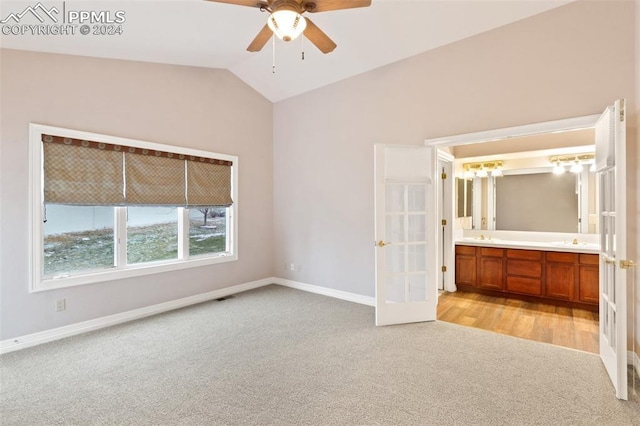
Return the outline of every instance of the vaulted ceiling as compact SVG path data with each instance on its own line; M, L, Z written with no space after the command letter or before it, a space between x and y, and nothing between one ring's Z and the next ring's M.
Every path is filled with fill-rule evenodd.
M325 55L309 42L298 39L288 43L277 40L274 47L270 41L261 52L249 53L245 49L266 21L267 15L258 9L199 0L185 0L73 1L42 1L46 7L56 6L61 11L78 10L124 12L126 20L122 25L122 35L75 34L71 35L2 35L0 39L2 47L15 49L227 69L270 100L276 102L441 46L535 15L568 3L574 0L426 0L373 0L371 7L309 14L315 23L338 44L334 52ZM3 1L0 7L0 19L5 20L12 13L19 13L29 6L35 6L37 1ZM33 18L25 15L20 23L39 24ZM306 53L301 61L302 49Z

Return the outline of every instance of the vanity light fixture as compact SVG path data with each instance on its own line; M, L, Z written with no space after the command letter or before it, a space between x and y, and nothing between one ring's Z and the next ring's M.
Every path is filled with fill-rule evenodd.
M553 171L554 174L561 174L565 172L568 165L570 173L582 173L584 165L591 165L591 171L595 163L595 154L591 153L584 153L582 154L549 157L550 162L555 165Z
M467 163L463 164L463 168L464 172L463 176L467 179L471 179L475 177L481 178L488 177L490 173L493 177L502 176L503 161L491 161L489 162Z

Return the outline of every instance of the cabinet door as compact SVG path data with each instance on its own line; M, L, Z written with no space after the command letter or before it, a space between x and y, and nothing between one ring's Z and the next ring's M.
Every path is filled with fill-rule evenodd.
M456 284L466 285L471 286L476 286L476 256L462 255L457 254L456 257L455 272L455 276Z
M477 287L498 290L503 290L503 259L496 257L480 257L478 260L478 280Z
M579 300L582 302L597 304L599 303L599 267L591 265L579 265Z
M545 296L550 297L567 300L571 300L574 298L575 278L575 266L570 263L546 263ZM596 298L597 296L597 288L596 290Z

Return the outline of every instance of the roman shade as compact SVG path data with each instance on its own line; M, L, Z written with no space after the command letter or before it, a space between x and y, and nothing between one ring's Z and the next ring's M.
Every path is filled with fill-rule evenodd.
M215 160L209 161L203 161L187 161L187 205L195 207L216 206L228 206L232 204L230 183L231 183L231 166L219 162L215 163Z
M233 202L231 196L231 171L233 163L229 161L149 149L111 144L42 134L44 161L44 203L51 203L81 205L144 205L197 207L230 206Z
M121 147L114 145L100 144L93 142L47 135L42 135L44 158L43 162L44 178L44 202L77 205L119 205L124 203L123 184L123 165Z
M126 203L130 205L157 205L182 206L186 204L185 189L185 161L171 158L146 154L135 154L125 153Z

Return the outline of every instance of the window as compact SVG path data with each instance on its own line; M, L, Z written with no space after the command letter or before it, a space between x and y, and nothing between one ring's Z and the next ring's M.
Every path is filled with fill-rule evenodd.
M237 260L235 214L237 207L237 157L152 143L30 124L31 252L31 291L38 291Z

